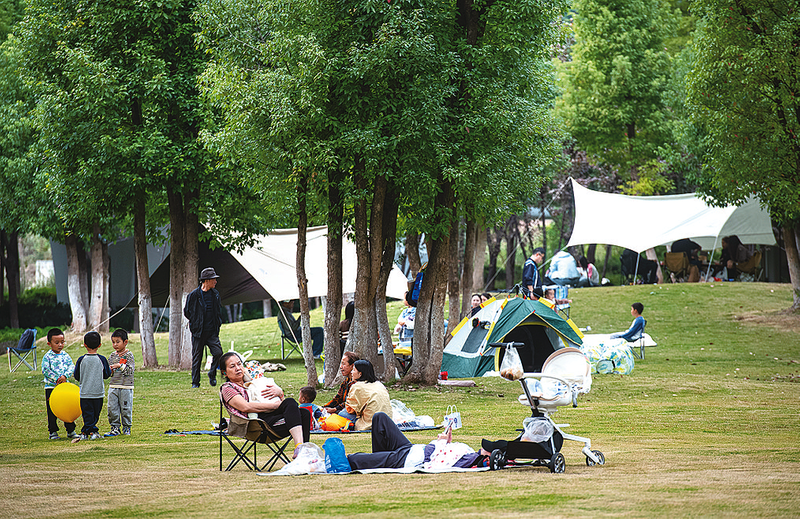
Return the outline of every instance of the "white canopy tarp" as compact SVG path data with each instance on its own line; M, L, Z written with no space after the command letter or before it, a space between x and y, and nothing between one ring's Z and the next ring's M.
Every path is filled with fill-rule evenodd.
M257 239L257 243L241 252L218 249L210 250L206 241L199 244L199 268L214 267L220 277L217 287L224 305L257 301L269 298L284 300L299 298L296 270L297 229L279 229ZM327 225L307 229L306 270L309 297L327 296L328 275ZM150 276L153 307L166 307L169 296L169 255ZM355 244L344 238L342 248L342 265L343 293L354 293L357 289L356 284L357 262ZM388 280L386 295L401 300L408 287L406 277L395 264ZM136 306L138 298L134 297L127 306Z
M297 285L296 266L297 229L278 229L259 239L257 245L246 249L241 253L231 252L232 256L277 300L296 299L300 296ZM327 225L307 229L306 268L309 297L326 296L328 287L327 250ZM343 238L342 255L343 293L354 293L356 289L357 260L355 243ZM402 299L408 287L407 279L400 269L394 264L387 286L386 295L398 299Z
M631 196L597 192L584 187L571 178L575 204L575 223L568 246L597 243L614 245L641 252L658 245L670 245L676 240L689 238L701 245L707 251L719 245L719 238L736 234L744 244L776 245L769 214L761 207L759 199L751 196L742 206L712 207L695 194L688 194L661 196Z

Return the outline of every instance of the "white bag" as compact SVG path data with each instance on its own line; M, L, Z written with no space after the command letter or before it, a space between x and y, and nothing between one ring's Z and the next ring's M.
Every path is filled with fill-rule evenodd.
M462 427L462 419L460 413L455 405L449 405L446 410L446 413L443 420L442 425L445 429L449 428L453 430L458 429Z
M297 448L297 457L289 463L285 465L279 470L269 475L299 475L315 473L327 473L325 462L325 452L318 446L310 442L300 444Z

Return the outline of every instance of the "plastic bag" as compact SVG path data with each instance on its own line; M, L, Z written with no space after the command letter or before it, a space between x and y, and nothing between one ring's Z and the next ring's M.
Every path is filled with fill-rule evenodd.
M449 405L446 410L442 425L445 429L449 428L453 430L459 429L463 426L461 415L456 406L454 405Z
M323 445L325 452L325 466L327 473L346 473L351 471L351 467L347 458L342 440L339 438L328 438Z
M395 399L391 399L390 402L392 409L392 416L393 420L396 424L413 421L416 417L415 413L407 407L404 403L400 401Z
M296 456L294 460L277 471L272 475L298 475L316 473L326 473L325 453L320 447L310 441L299 445L296 450Z
M516 348L512 346L507 346L503 360L500 367L500 376L509 380L519 380L524 374L522 363Z
M520 440L534 442L538 443L548 441L552 436L554 429L550 421L546 419L530 417L523 421L524 432L522 434Z

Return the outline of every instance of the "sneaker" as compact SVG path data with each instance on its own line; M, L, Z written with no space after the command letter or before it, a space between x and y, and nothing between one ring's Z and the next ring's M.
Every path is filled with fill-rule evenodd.
M57 432L51 432L49 435L49 439L52 440L59 440L60 438Z
M90 434L88 438L90 440L95 440L100 439L102 438L99 433L95 432L94 432Z
M79 434L74 431L67 433L67 437L70 439L74 439L79 437Z
M122 430L122 434L124 435L128 435L128 437L131 433L131 431L130 427L126 426L123 426Z
M77 435L73 440L72 438L72 443L78 443L79 441L87 439L87 436L82 434L79 435Z
M217 385L217 381L215 376L211 373L208 374L209 378L209 382L211 386L215 386Z
M119 435L120 433L120 431L117 427L113 428L107 433L102 436L106 437L114 437Z
M200 384L195 384L193 383L191 387L194 388L199 388L200 386Z

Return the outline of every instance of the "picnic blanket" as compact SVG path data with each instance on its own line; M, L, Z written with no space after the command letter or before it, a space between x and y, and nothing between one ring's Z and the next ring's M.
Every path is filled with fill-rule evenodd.
M179 436L194 435L206 435L219 436L220 432L217 430L205 430L183 431L179 431L175 429L171 429L164 432L165 435L175 435Z
M413 425L397 424L400 431L405 432L409 432L431 430L441 429L442 425L436 426L427 426ZM357 430L349 431L345 430L335 431L315 430L309 431L313 434L348 434L367 433L371 433L371 429L356 431Z
M446 468L439 468L425 469L421 467L410 467L408 468L381 468L356 470L348 472L334 473L314 472L303 474L295 474L298 475L336 475L359 474L382 474L386 473L401 474L409 474L418 473L433 474L459 472L482 472L490 470L490 467L467 468L450 467ZM284 473L274 472L257 472L256 474L260 476L279 476L294 475Z

